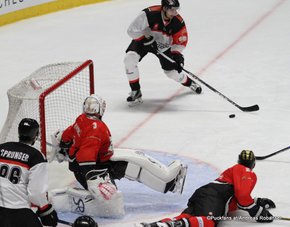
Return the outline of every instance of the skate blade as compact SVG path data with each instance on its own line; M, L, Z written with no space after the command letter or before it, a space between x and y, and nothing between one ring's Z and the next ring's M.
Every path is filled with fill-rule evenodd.
M186 166L188 165L184 166L184 176L181 182L181 187L180 194L184 193L183 192L185 181L186 179L188 166Z
M142 104L143 102L142 98L137 98L139 99L134 100L136 101L128 102L128 106L131 107L132 107Z

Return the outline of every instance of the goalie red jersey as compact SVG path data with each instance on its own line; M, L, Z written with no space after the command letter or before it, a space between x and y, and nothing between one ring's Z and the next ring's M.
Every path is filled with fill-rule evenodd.
M72 159L76 158L76 161L81 165L92 165L98 162L104 162L109 160L113 154L113 148L111 140L111 134L106 124L102 121L93 117L88 116L85 114L81 114L76 120L74 124L70 126L63 132L62 137L62 141L67 142L71 141L73 143L69 151L69 157Z

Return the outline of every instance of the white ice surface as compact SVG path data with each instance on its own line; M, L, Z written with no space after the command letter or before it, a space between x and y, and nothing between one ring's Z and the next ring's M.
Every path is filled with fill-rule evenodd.
M142 149L180 157L193 161L193 169L205 168L204 172L191 172L185 186L186 193L190 194L198 184L212 179L221 171L235 163L238 153L243 149L251 149L258 155L265 155L289 146L290 140L290 41L290 2L286 0L221 0L217 1L203 0L181 0L181 13L187 24L190 41L184 53L185 57L186 69L197 74L205 81L241 106L259 104L260 108L258 112L244 113L203 85L203 95L193 95L189 90L166 78L154 56L147 56L140 64L141 81L144 103L136 108L129 108L125 100L130 89L124 72L123 57L130 40L126 33L127 26L142 9L150 5L159 4L159 0L115 0L113 1L81 7L26 20L0 28L0 101L2 108L0 115L0 126L2 127L6 118L8 108L7 89L43 65L59 62L76 61L91 59L95 62L95 90L107 100L107 109L104 118L111 130L115 146ZM289 150L264 161L258 162L255 170L258 176L258 181L252 196L269 197L276 202L277 208L271 212L279 216L290 217L290 182L287 176L290 170ZM175 199L170 195L163 197L162 204L168 204L161 215L161 206L154 206L159 195L149 190L139 200L137 183L124 180L120 186L126 196L133 200L134 205L127 203L128 207L144 209L146 213L136 215L138 211L128 211L125 218L118 220L97 220L101 226L119 227L132 226L135 222L156 220L177 214L185 205L187 197L180 200L180 204L175 204L177 210L169 209ZM66 166L53 164L51 169L51 175L54 179L53 187L65 186L73 181L73 176L66 170ZM264 224L227 221L219 226L262 226ZM286 221L276 221L266 226L288 226ZM236 118L230 119L228 114L235 114Z

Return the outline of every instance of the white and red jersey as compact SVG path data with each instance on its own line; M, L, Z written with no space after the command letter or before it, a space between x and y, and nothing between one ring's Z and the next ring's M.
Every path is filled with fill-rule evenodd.
M142 40L144 37L153 36L157 43L158 49L162 52L170 48L172 52L176 52L181 53L186 46L188 41L188 35L185 23L183 19L180 15L175 16L169 21L165 21L162 14L162 7L159 5L153 6L144 9L130 25L127 32L130 37L135 40Z
M71 141L73 143L69 151L69 155L71 158L75 158L79 165L93 165L97 162L104 162L109 160L113 154L113 147L111 139L111 134L106 124L101 120L90 117L85 114L81 114L76 120L74 124L70 126L63 132L62 137L62 141L67 142Z
M0 144L0 207L11 208L9 209L31 208L31 203L39 207L43 207L48 204L47 197L48 184L47 161L41 152L29 145L19 142L9 142Z

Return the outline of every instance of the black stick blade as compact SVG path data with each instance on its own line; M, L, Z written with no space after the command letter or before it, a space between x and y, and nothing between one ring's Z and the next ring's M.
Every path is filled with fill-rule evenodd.
M287 150L290 149L290 146L286 147L282 149L268 155L262 156L256 156L256 160L263 160L278 154Z
M257 105L252 105L254 106L244 107L240 107L240 111L241 110L244 112L249 112L258 111L259 110L259 106Z

